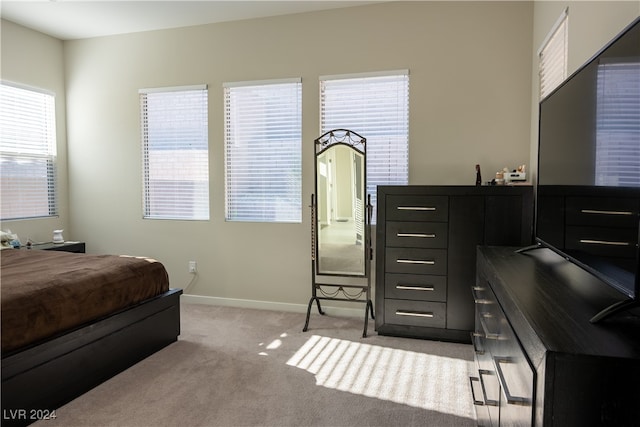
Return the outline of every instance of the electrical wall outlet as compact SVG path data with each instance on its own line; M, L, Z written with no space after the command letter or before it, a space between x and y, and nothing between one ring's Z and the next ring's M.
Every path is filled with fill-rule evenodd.
M188 272L193 274L197 273L197 266L196 261L189 261L188 266Z

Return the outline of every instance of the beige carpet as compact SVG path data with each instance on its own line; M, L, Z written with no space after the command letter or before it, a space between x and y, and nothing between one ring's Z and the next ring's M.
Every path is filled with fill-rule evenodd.
M309 330L303 334L304 314L233 308L182 303L182 333L178 341L59 409L55 420L40 421L36 426L299 426L475 426L475 413L471 400L468 377L472 362L472 347L468 345L378 336L372 330L369 337L362 339L362 320L312 314Z

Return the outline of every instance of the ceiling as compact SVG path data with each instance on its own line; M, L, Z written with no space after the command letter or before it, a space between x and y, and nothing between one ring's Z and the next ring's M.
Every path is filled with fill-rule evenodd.
M385 1L381 0L366 1L362 0L348 1L329 0L319 1L304 0L272 1L267 0L249 1L240 0L232 1L205 0L195 1L161 1L151 0L139 1L117 0L106 1L90 0L53 0L49 1L17 0L0 0L0 14L2 18L63 40L79 39L127 33L198 25L212 23L290 14L354 6Z

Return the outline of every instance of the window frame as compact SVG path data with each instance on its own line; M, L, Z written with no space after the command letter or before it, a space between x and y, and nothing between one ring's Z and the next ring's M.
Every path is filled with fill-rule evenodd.
M562 12L543 41L537 52L538 60L538 67L539 99L542 100L556 89L568 76L568 51L569 23L568 6Z
M233 222L280 223L302 223L302 78L287 78L251 81L227 82L223 84L225 117L224 126L225 221ZM264 98L254 104L248 100L240 97L259 94L266 97L278 95L270 93L270 88L290 93L292 103L284 111L265 105L259 105ZM279 135L266 128L266 124L276 122L285 131L278 140L283 147L289 146L290 151L279 151L281 163L278 168L268 165L268 161L275 152L266 146ZM243 153L246 157L244 161L255 162L242 168L239 158ZM264 185L267 177L276 175L271 186ZM245 178L241 179L246 168L252 168L251 174L244 173ZM238 111L240 101L246 111ZM252 195L246 192L252 187L256 190ZM257 209L245 208L248 202L252 207ZM287 168L282 175L280 168ZM253 106L257 109L249 111ZM278 187L286 190L278 191Z
M204 84L139 89L140 131L142 162L142 219L205 221L210 219L209 173L208 100L208 86ZM155 156L158 166L156 170L149 162L154 152L161 153L162 149L149 150L149 133L157 130L150 131L148 118L149 112L149 96L160 95L176 94L191 95L202 103L189 106L201 116L189 123L162 121L157 122L164 124L182 124L183 126L174 127L174 133L170 130L162 134L163 138L172 137L179 141L173 145L166 143L165 149L173 152L173 156ZM162 171L173 179L163 180L167 183L164 190L158 189L153 193L151 176L155 169L158 173ZM163 202L161 195L168 195L174 198L172 202ZM168 109L163 113L171 115L181 113L179 109L174 110ZM192 161L192 168L183 167L186 161ZM191 172L191 178L183 176L186 171ZM180 157L182 162L175 162L175 157ZM193 127L187 124L196 122ZM164 162L164 169L160 166Z
M0 136L0 158L2 163L10 162L16 165L35 164L25 176L41 180L35 185L20 185L20 199L10 200L11 204L17 203L16 212L5 217L4 210L7 205L8 189L2 188L2 221L59 217L59 204L56 114L56 94L52 91L9 81L1 80L2 91L8 90L23 91L23 97L8 97L6 93L2 95L2 103L15 102L14 109L7 105L7 111L0 110ZM29 105L27 97L37 97L42 97L31 105L39 108L35 111L46 115L37 119L19 108ZM8 178L3 177L3 186L14 184L14 174ZM27 136L22 133L26 128L34 130ZM43 180L43 166L45 168L46 184ZM27 122L32 116L34 120ZM4 165L1 170L6 171Z
M408 69L395 70L319 76L320 118L319 122L320 130L320 135L334 128L344 128L353 130L367 139L366 155L367 171L367 193L371 198L372 203L375 207L377 200L375 188L379 185L408 185L409 179L409 137L410 87L410 73ZM404 84L401 90L406 96L403 103L396 106L396 113L402 116L403 124L399 127L404 127L405 131L402 135L396 134L396 138L401 138L402 148L398 147L389 142L389 148L382 153L379 157L389 156L386 165L402 163L400 167L388 174L386 179L380 179L379 176L384 174L375 171L375 165L379 164L381 160L373 160L377 155L371 153L376 151L376 145L382 142L375 134L352 124L341 122L330 124L326 124L326 114L325 83L332 81L341 81L346 84L348 80L353 80L354 86L370 78L372 84L376 78L385 79L397 79ZM376 209L374 209L372 223L376 224ZM373 103L359 101L366 108Z

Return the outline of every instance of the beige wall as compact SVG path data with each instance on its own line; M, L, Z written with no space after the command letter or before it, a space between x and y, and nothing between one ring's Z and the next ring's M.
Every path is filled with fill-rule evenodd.
M173 286L187 288L186 293L208 297L216 302L301 310L310 297L310 215L307 207L313 188L313 139L319 135L318 76L400 69L410 69L410 184L474 184L476 163L480 163L486 180L499 168L530 163L534 103L531 96L536 90L534 54L547 19L554 22L562 7L518 2L397 2L330 11L64 42L64 66L55 66L54 74L65 70L68 124L69 180L70 239L86 240L89 252L138 254L156 257L167 266ZM223 108L222 87L223 82L298 77L303 79L303 220L301 224L232 223L224 221ZM208 83L209 87L209 119L211 220L205 222L141 220L141 170L137 90L141 88ZM3 27L2 62L18 62L14 76L21 77L20 68L48 73L48 64L34 57L26 60L5 53L5 31ZM611 37L635 13L625 4L624 11L607 23L601 37ZM28 51L32 46L20 36L25 30L12 25L7 29L14 52ZM198 261L199 274L189 286L188 260ZM594 14L583 18L599 22L602 6L596 2ZM596 39L579 51L595 51ZM546 21L534 24L534 18Z
M410 69L410 184L474 184L476 162L487 171L528 162L529 143L532 4L520 2L508 3L409 2L376 5L313 13L75 41L65 43L71 207L74 214L74 237L87 241L90 252L125 252L155 256L167 265L174 286L186 287L190 277L186 272L188 259L198 261L200 274L187 293L222 298L305 304L310 295L310 220L308 204L313 188L313 139L319 135L318 77L324 75ZM224 221L223 82L301 77L303 84L303 218L302 224L233 223ZM140 148L137 90L146 87L198 84L209 84L211 218L209 222L141 220Z
M3 231L8 229L17 234L24 244L30 238L35 241L51 241L54 229L65 229L65 236L72 234L68 205L67 154L65 95L63 52L63 42L59 40L25 28L7 21L2 20L0 27L0 78L4 81L12 82L49 91L55 93L56 121L56 129L58 164L59 217L42 220L14 221L4 221L0 226Z

